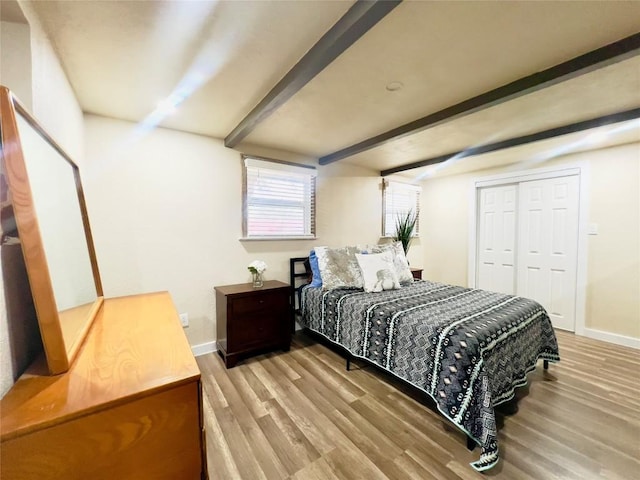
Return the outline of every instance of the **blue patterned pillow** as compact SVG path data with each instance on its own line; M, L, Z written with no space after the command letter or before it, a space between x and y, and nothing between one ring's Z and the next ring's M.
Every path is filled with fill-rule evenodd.
M316 255L315 249L311 249L309 257L309 261L312 273L312 282L308 285L311 287L322 287L322 280L318 263L318 259Z

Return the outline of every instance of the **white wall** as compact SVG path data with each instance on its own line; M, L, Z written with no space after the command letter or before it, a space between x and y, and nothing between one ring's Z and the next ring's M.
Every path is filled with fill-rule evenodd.
M615 147L573 154L554 161L545 163L544 167L584 162L588 167L589 186L587 193L589 200L588 222L599 224L599 235L588 237L587 295L585 324L586 328L640 340L640 228L640 143ZM477 178L502 173L506 169L494 169L432 179L424 182L422 217L425 278L461 285L468 285L468 244L472 181Z
M252 260L261 259L268 264L266 278L288 282L288 258L305 255L313 246L319 244L336 246L359 243L377 243L380 237L381 200L380 179L375 171L344 165L319 167L317 198L317 241L240 241L242 228L241 159L239 152L225 148L221 140L159 128L143 134L137 133L135 124L87 114L85 118L86 146L86 166L83 179L93 234L106 297L169 289L179 312L189 313L190 325L185 331L192 346L215 341L215 305L214 286L251 281L247 266ZM281 152L245 147L245 153L306 163L310 161Z
M609 332L640 339L640 143L621 147L586 153L579 156L590 163L589 222L598 225L598 235L588 237L588 259L587 312L586 327L600 331Z
M11 89L27 109L32 110L32 71L31 62L24 59L30 59L31 51L31 47L30 30L29 25L2 21L0 24L0 84Z
M83 114L72 88L51 44L32 9L30 2L20 2L20 6L29 23L31 36L32 94L33 107L32 112L36 118L53 138L81 168L83 153Z

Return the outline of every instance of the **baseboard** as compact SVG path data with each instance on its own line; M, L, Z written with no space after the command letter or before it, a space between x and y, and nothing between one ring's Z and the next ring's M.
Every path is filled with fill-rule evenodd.
M590 338L637 349L640 349L640 339L636 338L588 328L584 328L584 336ZM215 342L208 342L196 345L191 347L194 356L199 356L215 352L217 351ZM303 327L296 323L296 331L301 330Z
M584 336L590 338L600 340L619 345L633 348L640 349L640 339L623 335L611 333L589 328L584 328Z
M214 341L212 342L208 342L192 346L191 348L194 356L199 356L214 352L216 351L216 342Z

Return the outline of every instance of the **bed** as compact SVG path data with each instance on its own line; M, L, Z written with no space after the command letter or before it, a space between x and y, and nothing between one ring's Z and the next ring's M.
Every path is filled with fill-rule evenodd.
M495 466L499 459L495 407L513 398L516 388L526 384L526 373L536 368L537 360L543 360L546 369L548 362L559 362L557 341L549 317L542 306L530 299L422 280L411 283L398 289L367 293L361 289L347 288L324 289L307 285L296 289L299 306L297 320L305 327L345 349L349 356L360 358L400 378L431 397L442 414L468 436L468 446L476 444L481 447L480 458L470 465L479 472ZM291 259L291 285L306 274L296 273L295 264L306 259Z

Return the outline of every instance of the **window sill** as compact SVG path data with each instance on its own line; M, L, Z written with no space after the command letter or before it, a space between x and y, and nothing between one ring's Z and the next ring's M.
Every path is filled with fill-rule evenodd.
M242 237L238 239L242 242L249 241L276 241L299 240L315 240L318 238L314 236L269 236L265 237Z
M392 236L387 236L383 235L379 237L382 239L388 239L392 240L396 237ZM413 234L412 239L416 239L420 238L419 235L414 235Z

